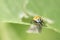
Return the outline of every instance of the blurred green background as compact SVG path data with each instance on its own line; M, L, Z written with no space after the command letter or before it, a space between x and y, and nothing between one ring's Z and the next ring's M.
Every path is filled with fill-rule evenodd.
M0 0L0 40L60 40L60 23L59 25L60 21L60 0ZM28 29L30 25L27 24L30 24L31 21L33 16L31 15L34 14L35 14L45 17L52 19L54 22L54 24L48 26L52 28L43 28L41 33L35 34L31 33L31 34L25 32L28 30ZM20 21L21 19L19 15L23 13L24 11L24 15L25 14L30 18L23 18L22 21ZM30 15L29 12L33 13ZM22 22L23 20L23 24ZM23 15L22 14L22 16L23 16Z

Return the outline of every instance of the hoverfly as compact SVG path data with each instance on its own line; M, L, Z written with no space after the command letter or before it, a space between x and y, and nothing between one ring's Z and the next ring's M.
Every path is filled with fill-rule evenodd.
M34 16L32 20L32 25L30 25L30 27L27 32L30 33L40 33L42 31L42 27L45 26L47 26L45 22L47 22L49 24L53 23L53 21L47 18L46 18L39 16Z

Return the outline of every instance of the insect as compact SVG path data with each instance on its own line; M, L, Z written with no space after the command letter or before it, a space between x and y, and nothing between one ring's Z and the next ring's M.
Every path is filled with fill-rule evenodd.
M34 16L32 20L32 24L27 32L32 33L37 33L41 32L43 24L44 24L43 19L39 16Z
M43 26L48 27L47 23L48 24L52 24L54 22L48 18L43 17L39 16L34 16L32 20L32 25L30 25L30 27L27 32L30 33L39 33L43 30L42 29Z

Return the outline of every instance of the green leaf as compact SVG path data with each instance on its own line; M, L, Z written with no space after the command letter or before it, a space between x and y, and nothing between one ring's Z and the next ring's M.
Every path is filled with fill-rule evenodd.
M56 32L55 31L50 29L44 28L43 29L41 33L36 34L32 33L34 34L29 34L25 31L27 31L29 27L30 26L21 24L13 23L1 23L0 27L1 33L1 40L60 40L60 33Z

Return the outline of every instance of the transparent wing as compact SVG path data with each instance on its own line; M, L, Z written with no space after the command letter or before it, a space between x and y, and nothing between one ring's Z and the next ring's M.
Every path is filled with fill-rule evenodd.
M53 24L54 22L54 21L48 18L42 17L43 20L49 24Z
M30 25L30 27L27 31L27 33L39 33L39 30L37 26L35 25Z

